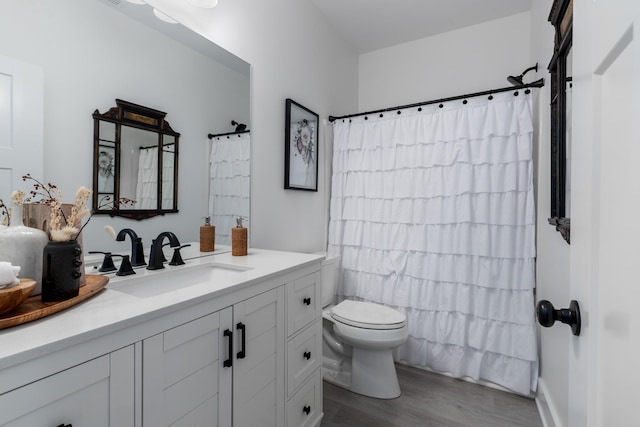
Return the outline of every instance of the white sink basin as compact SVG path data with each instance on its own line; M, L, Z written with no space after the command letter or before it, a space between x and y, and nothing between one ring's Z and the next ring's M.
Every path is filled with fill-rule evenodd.
M211 290L220 289L247 279L247 272L253 268L242 266L212 262L209 263L191 266L183 266L150 271L145 269L136 270L136 275L128 276L121 278L112 278L107 288L141 298L147 298L194 286L209 286Z

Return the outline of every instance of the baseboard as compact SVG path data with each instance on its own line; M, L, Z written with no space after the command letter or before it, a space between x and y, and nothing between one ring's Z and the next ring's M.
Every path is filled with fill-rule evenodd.
M550 396L546 384L542 378L538 378L538 391L535 400L538 411L544 427L564 427L560 420L557 410L553 404L552 400L548 397Z

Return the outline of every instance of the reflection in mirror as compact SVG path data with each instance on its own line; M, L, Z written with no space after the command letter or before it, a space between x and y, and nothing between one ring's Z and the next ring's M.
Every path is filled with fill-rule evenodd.
M180 24L167 24L156 18L149 5L138 5L122 0L17 0L0 2L0 55L38 67L44 76L43 104L45 120L30 121L30 127L42 126L46 159L29 157L26 164L46 163L43 179L54 182L62 189L65 202L70 201L80 184L92 188L94 147L91 143L95 130L89 115L97 108L102 112L114 105L114 98L121 98L167 111L171 126L180 132L179 181L174 183L178 192L179 214L160 216L133 224L129 218L96 215L83 231L84 249L123 252L126 246L107 237L104 226L112 226L116 231L132 227L143 240L146 250L160 230L171 230L184 242L197 241L201 218L208 214L207 182L208 168L208 132L233 130L229 125L231 119L250 124L250 64ZM105 140L102 171L105 185L115 185L115 124L101 121L100 135ZM33 166L24 171L35 174L38 170Z
M250 150L251 142L250 131L245 129L246 125L240 125L235 129L244 129L239 131L214 135L209 134L210 143L209 198L209 214L213 223L216 227L216 233L215 240L217 244L231 245L231 229L236 226L236 218L241 217L247 222L249 218L250 208Z
M161 214L178 211L176 182L178 170L177 163L179 134L175 132L164 118L167 113L117 99L117 105L104 114L100 114L97 109L94 113L94 184L93 199L94 213L114 215L138 219L148 218ZM133 201L124 205L118 204L120 200Z

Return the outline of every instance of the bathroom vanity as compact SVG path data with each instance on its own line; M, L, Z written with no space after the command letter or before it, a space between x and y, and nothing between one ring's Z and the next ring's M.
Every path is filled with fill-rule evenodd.
M309 427L319 425L322 413L320 256L251 249L248 256L238 257L225 253L188 261L186 265L156 271L138 270L135 276L113 277L105 290L95 297L56 315L27 324L0 331L0 426L109 426L113 427L206 426Z

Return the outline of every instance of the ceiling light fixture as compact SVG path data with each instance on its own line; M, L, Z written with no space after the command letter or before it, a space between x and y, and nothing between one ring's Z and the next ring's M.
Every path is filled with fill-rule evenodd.
M203 8L211 8L215 7L218 3L218 0L189 0L189 2L196 6Z

